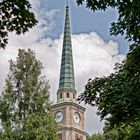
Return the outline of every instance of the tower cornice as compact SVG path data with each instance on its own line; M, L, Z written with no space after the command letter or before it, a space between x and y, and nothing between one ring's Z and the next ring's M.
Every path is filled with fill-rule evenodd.
M64 101L65 102L58 103L51 106L52 111L54 107L55 108L68 106L72 106L83 111L84 113L86 109L86 108L76 103L72 102L68 102Z
M64 89L59 89L57 92L58 95L60 92L71 92L75 94L77 94L77 91L75 89L71 88L67 89L68 88L62 88Z

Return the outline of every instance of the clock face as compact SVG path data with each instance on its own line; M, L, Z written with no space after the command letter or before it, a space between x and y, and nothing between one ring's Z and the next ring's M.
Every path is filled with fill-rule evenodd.
M56 112L55 115L55 121L58 123L62 121L63 119L63 113L59 111L60 112Z
M80 115L78 112L75 112L73 117L74 121L76 124L80 123L80 118L81 120Z

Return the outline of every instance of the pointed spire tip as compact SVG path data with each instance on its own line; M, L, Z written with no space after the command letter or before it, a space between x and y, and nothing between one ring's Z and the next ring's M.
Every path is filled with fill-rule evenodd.
M68 0L67 0L66 7L67 8L69 8L69 4Z

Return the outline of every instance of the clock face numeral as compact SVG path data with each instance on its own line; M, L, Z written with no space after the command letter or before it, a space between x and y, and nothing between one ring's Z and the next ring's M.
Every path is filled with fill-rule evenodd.
M79 113L77 112L75 112L73 117L74 121L76 124L80 123L81 118Z
M55 121L58 123L62 121L63 119L63 113L59 111L60 112L56 112L55 115Z

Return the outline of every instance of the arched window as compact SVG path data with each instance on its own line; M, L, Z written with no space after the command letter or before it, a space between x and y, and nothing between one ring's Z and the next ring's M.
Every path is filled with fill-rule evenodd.
M60 133L59 135L58 133L58 138L61 140L62 140L62 133Z
M78 136L78 134L75 134L75 140L83 140L83 137L82 136Z
M62 93L60 93L60 98L62 98Z
M73 99L75 99L75 94L73 94Z
M67 98L69 98L69 92L67 92Z

